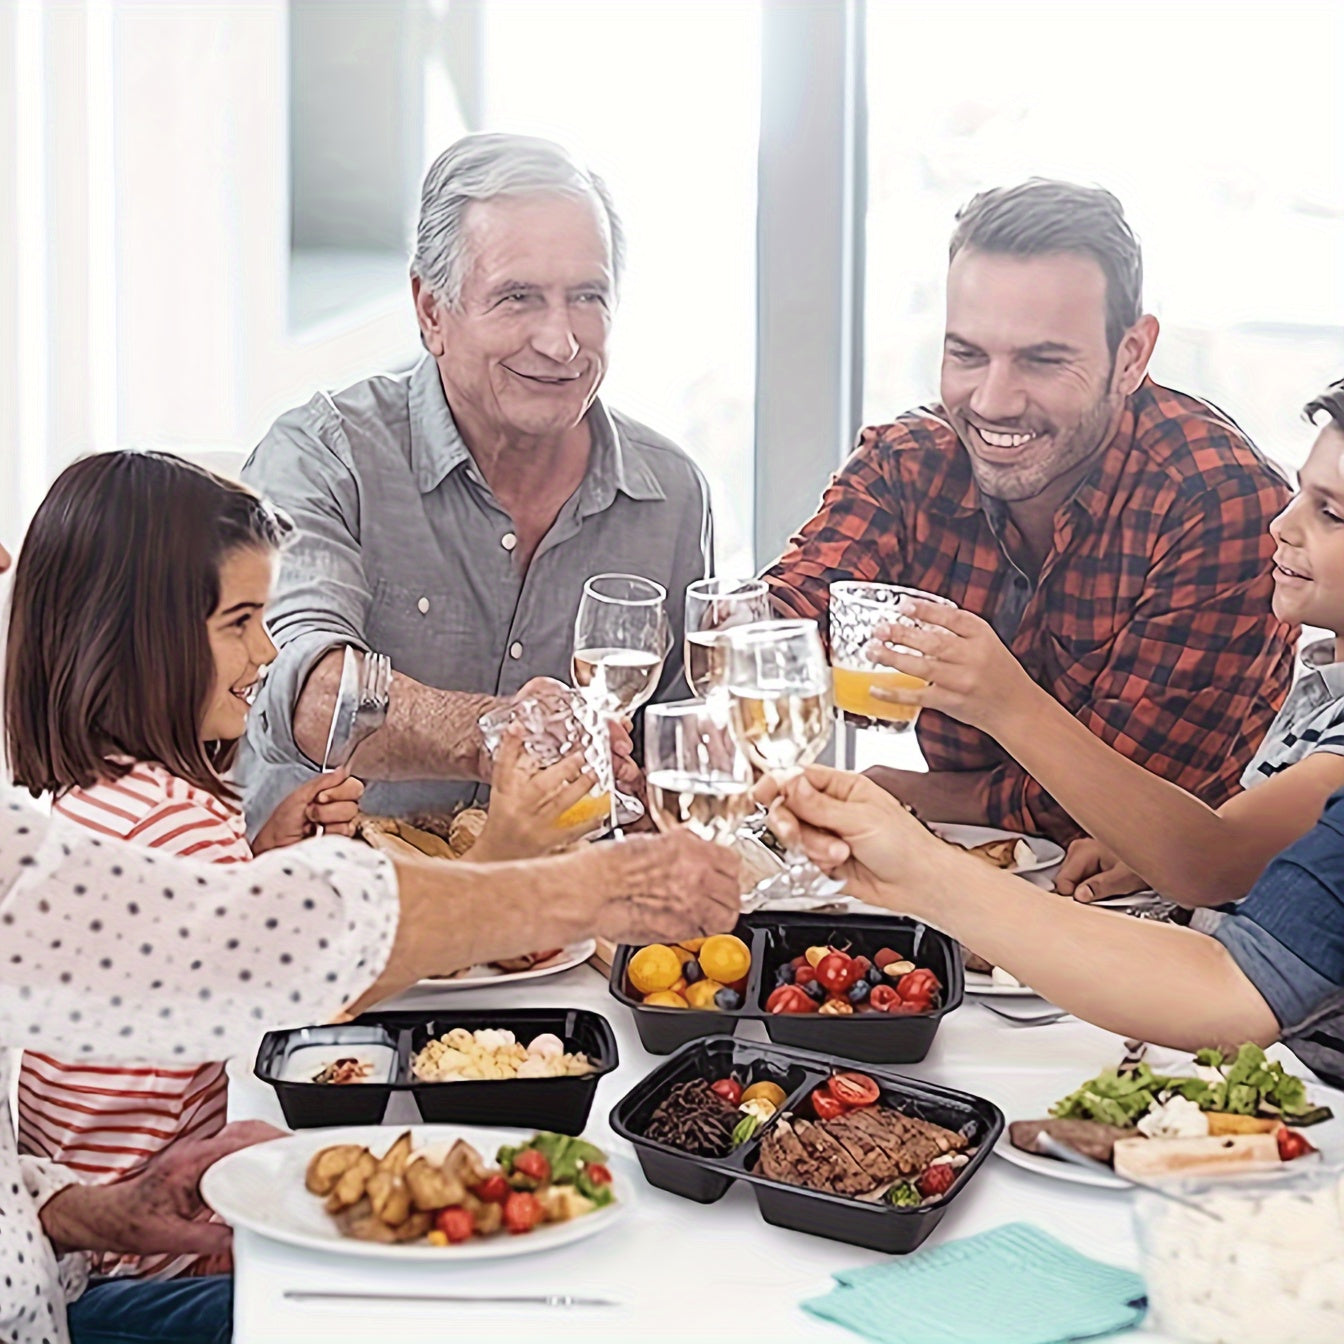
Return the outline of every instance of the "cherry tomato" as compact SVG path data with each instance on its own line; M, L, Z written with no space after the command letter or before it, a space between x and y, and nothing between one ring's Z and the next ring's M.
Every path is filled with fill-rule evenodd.
M488 1176L474 1188L474 1195L484 1203L503 1204L512 1190L506 1178L502 1173L496 1172Z
M460 1206L453 1206L442 1210L436 1215L435 1226L447 1239L453 1245L469 1240L474 1232L474 1224L471 1212Z
M740 1103L743 1089L741 1084L731 1078L723 1078L711 1084L711 1090L722 1098L731 1106L736 1106Z
M828 1080L827 1087L831 1094L848 1109L855 1109L871 1105L879 1099L880 1091L877 1083L870 1077L857 1072L834 1073Z
M903 959L900 954L887 947L883 947L873 956L873 963L880 969L892 963Z
M843 953L833 951L820 961L816 968L817 981L832 995L843 995L859 976L855 969L853 959Z
M903 1000L899 998L884 1011L894 1015L917 1015L929 1011L930 1005L929 1000Z
M766 1000L766 1010L772 1014L787 1013L807 1013L817 1011L817 1005L805 990L795 985L787 985L776 988Z
M1280 1159L1286 1162L1316 1151L1304 1136L1299 1132L1284 1126L1275 1131Z
M932 994L942 987L934 972L926 968L920 968L903 975L896 985L897 994L905 1001L921 999L931 1002Z
M868 1001L870 1008L881 1011L891 1011L893 1006L901 1002L899 995L894 987L886 984L881 984L873 987L870 993Z
M612 1173L607 1166L601 1163L586 1163L584 1170L594 1185L610 1185L613 1181Z
M529 1192L515 1191L510 1194L503 1207L503 1223L511 1234L526 1233L533 1229L542 1218L542 1207L536 1197Z
M827 1120L835 1118L844 1113L846 1107L824 1086L816 1089L811 1095L811 1105L817 1120Z
M793 982L800 986L805 986L817 979L817 972L809 965L805 965L797 969Z
M945 1163L932 1166L926 1169L917 1182L917 1187L921 1195L927 1198L936 1197L945 1193L955 1182L957 1173L955 1168Z
M853 963L856 969L856 979L863 977L871 967L873 963L870 958L863 955L859 955L852 958Z
M514 1156L512 1163L513 1171L535 1181L540 1185L546 1183L551 1178L551 1169L549 1161L544 1154L535 1149L525 1148Z

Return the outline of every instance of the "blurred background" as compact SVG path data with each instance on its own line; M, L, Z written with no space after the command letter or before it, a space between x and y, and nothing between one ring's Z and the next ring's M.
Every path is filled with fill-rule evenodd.
M381 368L407 367L419 354L405 270L422 170L453 138L470 129L522 130L562 140L608 179L627 224L631 252L605 399L678 440L700 461L716 493L720 570L743 573L769 560L847 451L856 429L936 396L946 245L955 209L978 189L1042 173L1102 184L1119 194L1146 248L1148 306L1163 321L1154 376L1219 403L1279 462L1294 467L1311 439L1299 406L1344 369L1344 86L1335 67L1344 43L1344 6L1331 2L946 3L930 0L175 0L0 0L0 536L13 543L55 472L79 452L122 444L163 445L232 471L279 411Z

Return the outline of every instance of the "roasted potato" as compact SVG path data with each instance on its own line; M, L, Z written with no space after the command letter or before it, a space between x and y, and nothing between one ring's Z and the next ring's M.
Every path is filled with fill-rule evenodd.
M370 1177L366 1189L373 1215L389 1226L399 1226L411 1216L411 1197L405 1181L400 1175L394 1175L385 1170L378 1170Z
M328 1212L333 1213L356 1204L365 1194L368 1180L377 1170L377 1160L365 1149L361 1149L357 1158L340 1176L327 1198L326 1207Z
M348 1144L334 1146L322 1149L313 1155L307 1167L305 1182L308 1191L319 1196L325 1196L331 1191L345 1171L354 1164L365 1150L360 1145Z
M396 1140L378 1162L379 1171L398 1177L404 1174L412 1148L411 1131L406 1131Z
M417 1158L406 1168L405 1179L412 1203L417 1210L434 1211L463 1202L466 1192L462 1181L422 1158Z
M459 1139L453 1145L443 1162L443 1170L469 1188L473 1187L481 1183L489 1173L490 1169L486 1167L480 1154L467 1141Z

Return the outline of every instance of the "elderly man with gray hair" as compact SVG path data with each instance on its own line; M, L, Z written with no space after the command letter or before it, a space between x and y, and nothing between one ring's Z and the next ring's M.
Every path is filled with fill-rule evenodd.
M409 373L376 375L335 394L323 392L279 418L245 465L243 479L291 515L300 535L284 556L269 628L280 650L252 716L241 768L250 820L259 818L321 762L345 646L389 654L395 673L387 724L360 747L351 767L369 781L368 810L396 814L454 807L489 773L475 724L478 716L540 675L569 681L574 619L585 578L600 572L638 573L667 587L674 640L658 693L663 698L681 683L681 592L713 565L711 515L706 481L687 455L669 440L598 401L621 271L623 234L605 185L550 141L482 133L458 140L436 160L425 178L410 286L426 355Z

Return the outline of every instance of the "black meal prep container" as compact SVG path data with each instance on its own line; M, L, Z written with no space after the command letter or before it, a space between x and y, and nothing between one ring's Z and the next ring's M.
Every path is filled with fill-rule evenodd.
M254 1075L274 1088L290 1128L381 1124L392 1092L411 1092L424 1122L541 1129L577 1135L585 1128L600 1079L618 1066L617 1044L610 1023L597 1012L568 1008L439 1011L432 1014L409 1012L372 1012L348 1024L268 1032L262 1040L254 1068ZM583 1051L596 1068L582 1077L464 1081L432 1083L413 1077L411 1059L428 1041L458 1027L473 1031L489 1028L510 1030L524 1043L547 1031L561 1038L567 1051ZM396 1054L389 1081L336 1085L286 1080L285 1069L294 1052L307 1046L330 1046L333 1057L343 1048L369 1044L390 1046Z
M930 1234L988 1157L1004 1128L1003 1112L987 1099L868 1066L862 1069L880 1085L880 1104L966 1135L978 1148L945 1194L918 1207L899 1207L777 1182L752 1170L762 1139L779 1116L798 1108L808 1114L807 1097L837 1069L856 1067L850 1062L789 1047L759 1044L721 1036L686 1044L619 1100L609 1117L613 1130L633 1145L645 1177L653 1186L702 1203L716 1202L736 1180L750 1183L763 1219L773 1225L893 1254L914 1251ZM710 1080L732 1075L745 1086L764 1080L776 1081L787 1093L785 1104L753 1137L722 1158L699 1157L643 1137L654 1110L676 1084L698 1077Z
M620 945L614 958L609 981L611 995L631 1009L643 1047L652 1054L666 1054L691 1041L714 1035L732 1035L742 1021L763 1021L771 1041L875 1063L914 1063L926 1057L942 1018L963 1003L964 969L960 944L937 930L909 919L872 915L820 915L786 912L743 915L733 932L749 946L752 958L741 1009L732 1012L645 1006L628 986L627 967L638 946ZM884 946L936 974L943 986L937 1006L925 1014L856 1013L851 1015L808 1014L771 1014L764 1008L780 967L811 946L830 944L870 957Z

